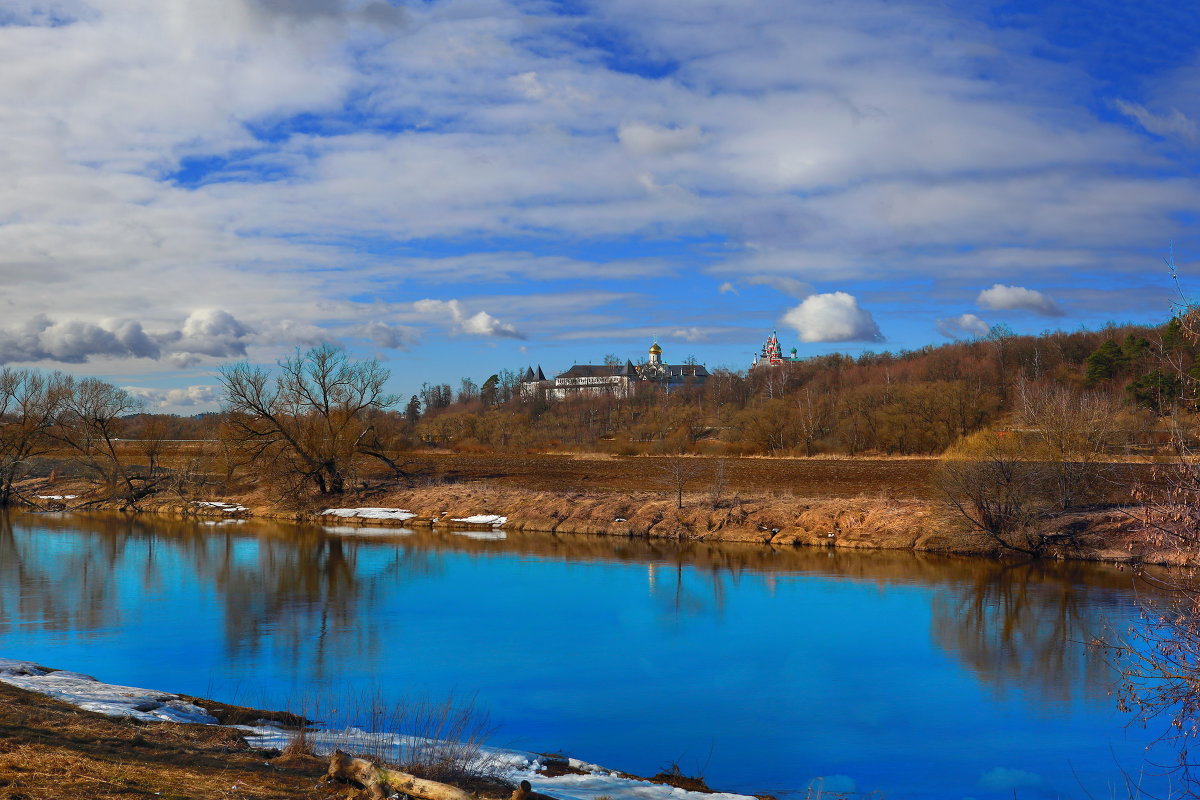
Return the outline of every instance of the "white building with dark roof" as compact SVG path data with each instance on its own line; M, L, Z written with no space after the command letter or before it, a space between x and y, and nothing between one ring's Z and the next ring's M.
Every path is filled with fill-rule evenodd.
M543 393L550 399L563 399L586 395L610 395L618 397L629 397L639 383L652 383L667 389L704 383L710 375L705 367L698 364L671 365L662 361L662 347L656 342L649 348L647 362L636 366L628 359L624 365L577 364L550 380L546 379L540 367L535 372L530 366L522 377L521 391L524 398Z

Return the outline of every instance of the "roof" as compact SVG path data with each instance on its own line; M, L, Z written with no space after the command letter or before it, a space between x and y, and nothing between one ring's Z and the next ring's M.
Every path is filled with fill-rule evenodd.
M624 374L624 367L605 365L576 364L566 371L555 377L560 378L610 377Z

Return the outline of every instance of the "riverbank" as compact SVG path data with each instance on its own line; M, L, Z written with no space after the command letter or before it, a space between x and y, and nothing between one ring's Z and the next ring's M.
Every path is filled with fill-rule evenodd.
M338 525L473 527L458 520L503 517L505 530L716 542L744 542L774 546L899 550L992 557L1021 556L973 527L933 488L934 458L799 459L795 458L620 457L591 454L491 455L424 452L414 457L412 469L422 485L411 488L350 492L336 499L282 500L278 492L250 482L227 485L210 475L205 495L164 493L140 500L136 510L184 517L272 519ZM1191 556L1154 546L1143 530L1141 509L1111 505L1044 518L1033 535L1049 542L1043 554L1048 558L1132 563L1185 564ZM90 502L95 488L81 480L30 480L23 491L45 510L122 510L122 503ZM1114 465L1108 476L1112 502L1130 497L1127 488L1153 479L1152 465L1140 462ZM403 509L410 513L351 518L327 515L321 501L343 508L365 507Z
M394 735L306 728L299 739L296 726L308 722L294 714L261 711L203 699L104 683L89 676L46 668L32 663L0 658L0 795L11 800L90 800L140 795L183 800L304 798L314 800L373 798L372 790L352 781L326 779L334 749L353 752L362 747L373 763L387 763L374 754L382 742L398 742ZM462 777L435 788L460 790L460 800L520 798L524 800L578 800L603 795L615 800L755 800L747 796L713 792L701 780L676 773L642 778L563 757L490 749L476 742L444 747L453 758L474 760L462 768ZM419 778L448 779L443 775L423 775L421 764L404 766ZM526 790L513 794L523 780Z
M460 529L503 527L506 531L643 538L714 543L752 543L776 548L799 547L895 550L1000 558L1023 556L974 528L947 502L879 494L850 497L805 498L779 494L735 494L717 499L708 494L685 495L681 508L675 496L657 492L624 493L535 491L475 484L454 484L344 495L335 508L312 507L300 509L280 504L258 491L204 500L153 497L139 504L139 512L211 520L256 518L340 527L359 526ZM1050 542L1042 556L1053 559L1190 566L1193 557L1177 549L1156 547L1144 533L1143 508L1107 506L1060 514L1044 520L1036 532ZM49 510L72 510L72 500L48 501ZM88 504L88 510L118 510L115 504ZM357 515L349 512L357 508L377 510Z

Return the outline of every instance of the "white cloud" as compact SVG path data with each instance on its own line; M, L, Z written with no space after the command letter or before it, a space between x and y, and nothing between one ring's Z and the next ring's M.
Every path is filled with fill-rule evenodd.
M390 349L407 350L414 346L418 340L418 336L414 328L375 321L359 327L353 331L356 335L369 339L378 346Z
M690 342L702 341L708 339L711 334L707 331L695 326L687 328L674 329L669 335L671 339L681 339Z
M345 0L11 0L0 11L0 276L9 288L0 357L73 363L110 357L147 370L223 357L274 358L280 348L341 333L387 347L416 340L372 325L433 324L374 298L414 297L405 281L455 283L462 307L447 327L462 334L507 338L635 323L677 326L679 309L663 303L645 320L632 304L600 315L601 299L566 310L531 302L523 310L468 295L473 288L511 279L524 293L549 297L545 281L570 277L614 281L678 271L685 281L699 269L682 243L674 257L594 263L560 256L562 242L712 242L702 263L735 296L739 278L787 273L798 298L802 280L972 280L1103 268L1114 279L1143 269L1145 242L1166 240L1200 202L1200 186L1186 176L1164 180L1163 146L1123 124L1097 118L1077 97L1090 95L1074 67L1042 59L1032 34L983 26L963 8L853 0L833 5L766 0L734 10L726 3L614 0L565 16L511 0L472 5ZM1178 101L1135 97L1116 106L1151 132L1186 140L1195 135L1195 112ZM671 75L644 78L583 33L598 26L637 43L633 49ZM180 321L197 308L223 309L246 331L197 318L189 335ZM445 258L422 251L424 241L482 242L476 251ZM493 253L493 242L515 240L514 252Z
M177 408L214 407L220 399L220 391L218 387L211 385L193 385L188 387L173 389L162 389L132 386L122 387L127 391L136 396L141 397L159 408Z
M465 333L489 337L526 338L513 325L501 322L486 312L481 311L460 321L460 329Z
M844 292L810 295L798 306L788 311L783 318L783 323L796 329L803 342L883 341L883 337L871 314L859 306L856 297Z
M178 367L199 363L201 355L216 358L244 357L252 331L227 312L220 310L201 310L190 313L179 328L147 334L141 322L133 320L104 320L98 323L77 319L54 321L42 313L8 329L0 329L0 363L25 362L56 362L64 364L82 364L96 358L141 359L158 360L165 357Z
M735 295L740 294L737 289L734 283L727 281L721 284L718 288L719 294L727 294L731 293Z
M785 276L773 275L758 275L746 278L744 282L751 285L761 285L770 287L782 293L798 299L803 299L813 293L813 286L803 281Z
M664 127L642 122L630 122L621 125L618 130L618 140L628 151L640 155L666 155L690 150L699 145L703 138L698 126L676 127Z
M1039 291L1017 286L1010 286L997 283L989 289L981 291L976 301L981 308L995 310L1027 310L1045 316L1063 316L1064 312L1052 298Z
M937 330L941 335L952 339L973 338L986 336L990 329L989 324L976 315L969 313L965 313L957 317L938 319L936 323Z
M1163 137L1177 138L1193 143L1200 142L1200 124L1177 109L1157 114L1148 110L1145 106L1123 100L1115 100L1114 105L1118 111L1136 121L1148 132Z
M416 300L412 305L414 310L420 314L431 315L448 316L452 322L455 330L461 333L480 336L522 339L527 338L515 326L500 321L485 311L481 311L469 316L458 299L446 301L433 299Z

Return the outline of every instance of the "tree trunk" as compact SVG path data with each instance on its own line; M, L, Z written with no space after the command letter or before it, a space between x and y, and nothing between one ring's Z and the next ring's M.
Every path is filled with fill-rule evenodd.
M340 751L336 751L330 755L330 762L325 779L352 780L365 786L373 800L386 800L393 792L398 792L427 800L476 800L475 796L451 785L419 778L411 774L377 765L364 759L354 758Z

